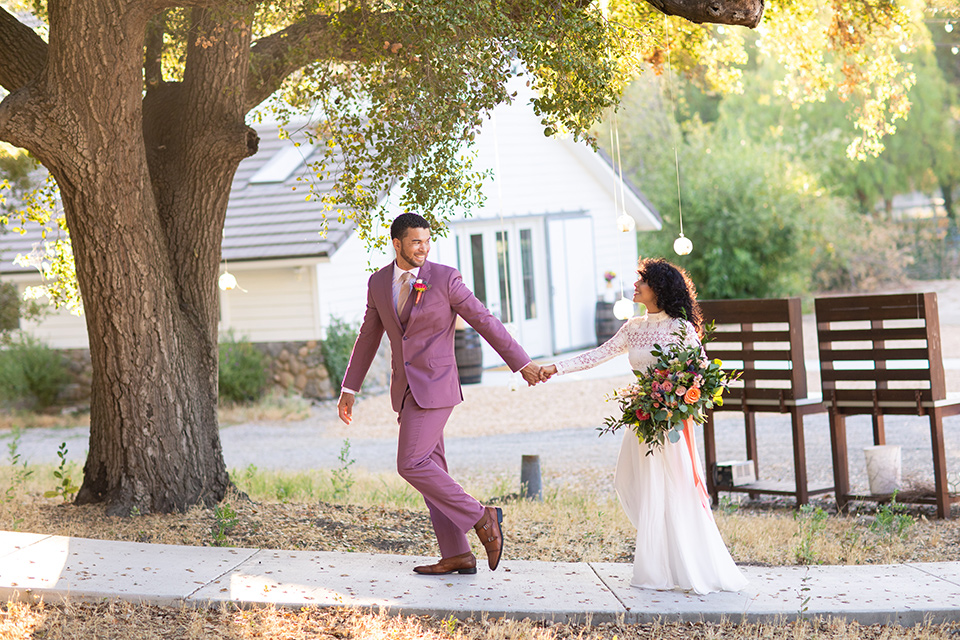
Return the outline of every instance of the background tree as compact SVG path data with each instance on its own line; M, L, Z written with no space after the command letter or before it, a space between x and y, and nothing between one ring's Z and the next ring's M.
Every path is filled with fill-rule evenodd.
M610 2L607 16L593 3L545 0L430 0L419 2L292 0L111 0L6 2L0 10L0 83L9 93L0 104L0 139L27 150L49 171L58 185L83 300L93 366L90 446L78 502L108 502L110 513L168 511L220 500L229 484L217 432L217 278L223 222L233 174L240 160L256 152L258 139L244 119L267 98L313 117L315 138L330 153L314 167L320 175L335 177L334 190L322 197L335 216L352 218L360 235L373 243L384 242L376 231L383 218L379 195L398 182L404 195L399 206L420 209L441 231L452 202L476 202L479 179L461 153L491 108L510 99L504 86L518 59L539 94L534 104L548 133L558 130L589 139L588 128L615 99L641 59L691 70L705 60L707 82L735 85L743 40L740 33L662 16L652 6L697 20L756 25L761 2ZM863 93L867 107L856 121L867 149L902 105L900 89L909 77L887 53L903 39L910 20L894 3L863 0L820 5L812 0L790 0L768 6L769 47L804 46L787 63L794 99L806 99L833 86ZM818 58L800 24L814 30L847 66L840 76Z

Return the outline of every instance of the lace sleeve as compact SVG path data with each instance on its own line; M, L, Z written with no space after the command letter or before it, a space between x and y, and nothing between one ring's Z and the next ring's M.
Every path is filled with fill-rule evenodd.
M569 359L556 363L558 374L565 374L592 368L628 351L627 334L631 323L627 322L619 329L615 335L606 342L594 349Z

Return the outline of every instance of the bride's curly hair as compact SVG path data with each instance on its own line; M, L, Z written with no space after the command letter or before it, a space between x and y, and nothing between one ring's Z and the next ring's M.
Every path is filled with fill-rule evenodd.
M656 298L658 306L670 316L676 318L684 318L691 322L701 338L703 334L703 316L697 300L696 287L685 270L672 264L661 258L640 259L638 263L637 274L652 290Z

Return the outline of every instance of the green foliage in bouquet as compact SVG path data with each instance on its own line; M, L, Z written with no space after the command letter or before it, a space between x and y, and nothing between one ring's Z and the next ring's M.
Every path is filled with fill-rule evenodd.
M617 390L607 399L617 401L622 413L620 417L607 417L604 426L597 428L602 433L613 433L625 426L634 430L641 442L647 442L650 446L647 455L662 448L666 439L673 443L679 440L687 418L699 424L706 420L706 411L723 404L722 394L741 373L735 371L727 373L722 370L720 359L707 360L700 344L687 344L688 322L672 333L676 340L664 347L656 343L651 352L658 360L645 371L634 371L637 382ZM714 326L712 322L705 327L704 345L711 339Z

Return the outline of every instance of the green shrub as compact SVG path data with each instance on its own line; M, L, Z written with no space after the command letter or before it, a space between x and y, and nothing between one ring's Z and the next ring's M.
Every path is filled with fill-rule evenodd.
M357 324L349 323L337 317L331 317L330 323L327 329L326 339L322 342L321 347L324 363L337 394L340 392L340 387L359 329Z
M36 339L22 333L11 341L8 347L0 351L0 393L6 401L16 403L25 403L32 409L44 409L54 404L70 379L65 359L58 351L51 349Z
M243 339L237 339L231 331L219 345L219 372L218 387L220 399L236 403L252 402L261 398L267 386L266 356L251 343Z

